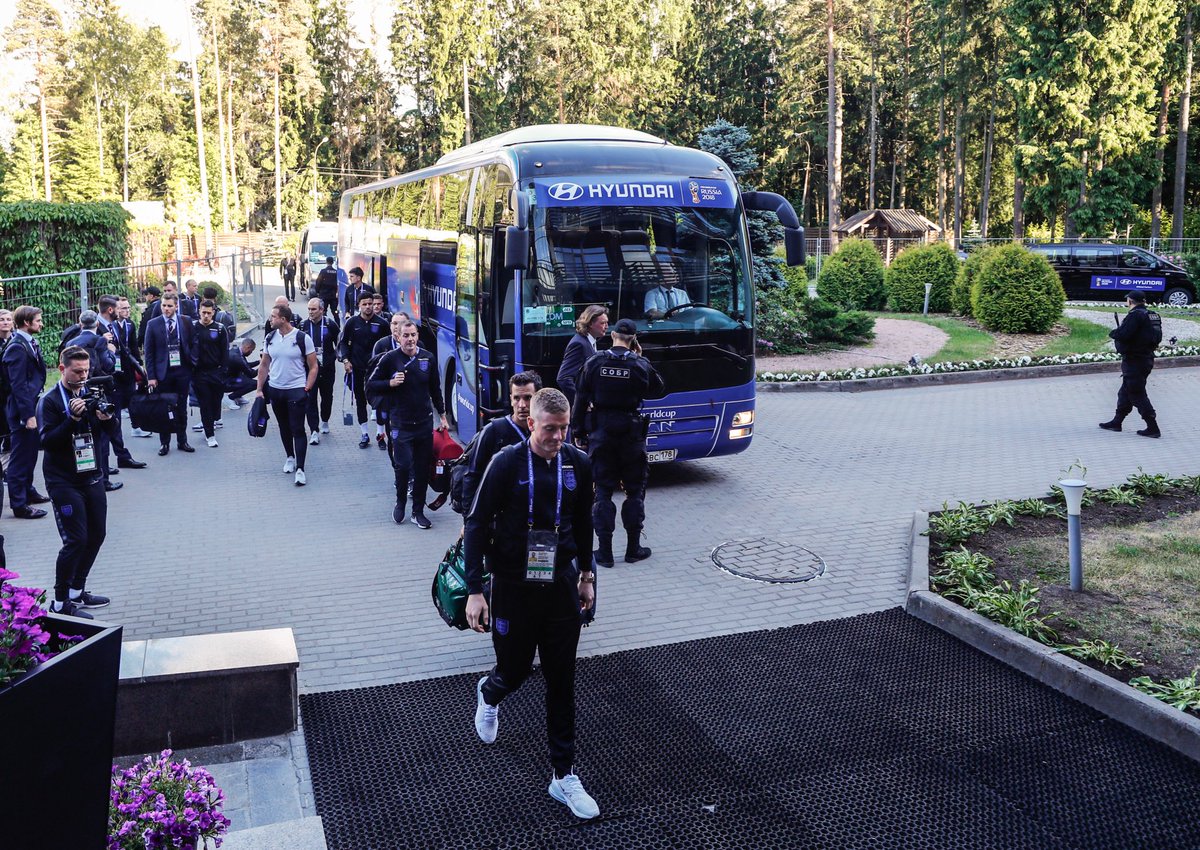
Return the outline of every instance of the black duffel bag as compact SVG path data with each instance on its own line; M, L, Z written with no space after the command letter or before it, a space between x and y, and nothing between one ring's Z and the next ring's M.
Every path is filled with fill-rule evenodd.
M269 420L268 405L265 397L256 397L247 416L247 424L248 432L251 437L260 438L265 436Z
M130 400L130 408L131 416L142 429L160 434L175 434L178 430L175 416L179 397L177 393L164 392L136 393Z

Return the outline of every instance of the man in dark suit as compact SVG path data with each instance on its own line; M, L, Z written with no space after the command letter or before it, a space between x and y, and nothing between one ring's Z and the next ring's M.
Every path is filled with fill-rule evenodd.
M10 499L14 516L27 519L43 518L47 511L30 506L50 501L33 488L33 475L40 443L36 413L39 398L45 385L47 369L39 344L32 335L41 331L43 326L41 308L23 305L14 312L14 337L4 352L3 365L10 389L5 411L12 434L12 449L7 477Z
M590 305L582 311L575 324L576 333L569 342L556 378L557 387L573 405L577 382L584 365L589 358L596 353L596 342L606 334L609 324L607 310L603 305Z
M369 285L363 283L363 268L355 267L349 270L349 283L343 296L344 315L348 317L354 315L357 311L357 307L360 295L364 293L375 294L375 289Z
M119 299L108 294L98 300L99 315L98 331L111 348L115 363L110 373L114 380L114 390L110 398L117 408L111 430L101 436L101 442L110 444L119 468L144 468L146 464L133 459L125 445L122 430L121 410L127 409L134 385L134 375L138 368L131 361L128 349L127 334L123 333L119 313ZM105 472L106 489L110 491L118 488L110 486L109 476L118 472L110 467L106 445L101 455L102 467Z
M142 294L146 302L146 306L142 314L137 334L137 342L140 348L144 345L146 329L150 320L160 315L160 307L159 302L162 292L157 286L150 285L142 290Z
M151 321L147 327L145 343L146 366L148 382L151 391L171 392L177 395L174 418L177 447L183 452L195 452L188 442L186 434L187 416L187 403L192 374L197 354L194 325L188 318L178 315L175 295L167 293L160 299L162 314ZM159 456L166 456L170 451L170 433L162 433L160 437Z
M195 321L199 319L199 307L201 299L198 293L198 285L196 279L188 279L185 283L185 293L179 299L179 313Z
M122 355L122 376L117 382L118 394L121 398L121 406L130 411L131 437L151 437L151 433L140 428L131 408L130 403L138 382L146 380L138 328L132 318L132 306L128 298L119 296L115 332Z

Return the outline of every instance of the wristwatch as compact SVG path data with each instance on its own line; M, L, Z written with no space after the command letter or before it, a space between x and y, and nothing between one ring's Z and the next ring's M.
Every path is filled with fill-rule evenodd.
M590 571L581 571L579 580L583 583L595 583L595 575L593 571L589 570Z

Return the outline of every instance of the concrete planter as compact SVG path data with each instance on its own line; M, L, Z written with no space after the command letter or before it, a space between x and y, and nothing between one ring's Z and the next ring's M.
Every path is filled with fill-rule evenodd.
M114 728L122 626L51 615L44 617L47 629L70 635L83 635L86 639L24 674L8 687L0 690L0 729L5 730L4 768L0 770L0 822L4 822L2 845L23 850L57 850L68 847L80 850L102 850L106 846Z
M909 581L906 611L1066 695L1195 760L1200 761L1200 720L1141 692L1047 646L1017 633L945 598L930 589L929 574L928 513L919 510L914 515L910 545Z

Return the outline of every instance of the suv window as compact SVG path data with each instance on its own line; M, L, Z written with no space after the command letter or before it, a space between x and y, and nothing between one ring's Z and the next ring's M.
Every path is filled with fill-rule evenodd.
M1122 252L1121 263L1123 267L1137 269L1149 269L1156 266L1155 259L1145 252L1135 248L1125 248Z
M1111 267L1116 265L1117 249L1107 246L1074 246L1075 265L1083 267Z

